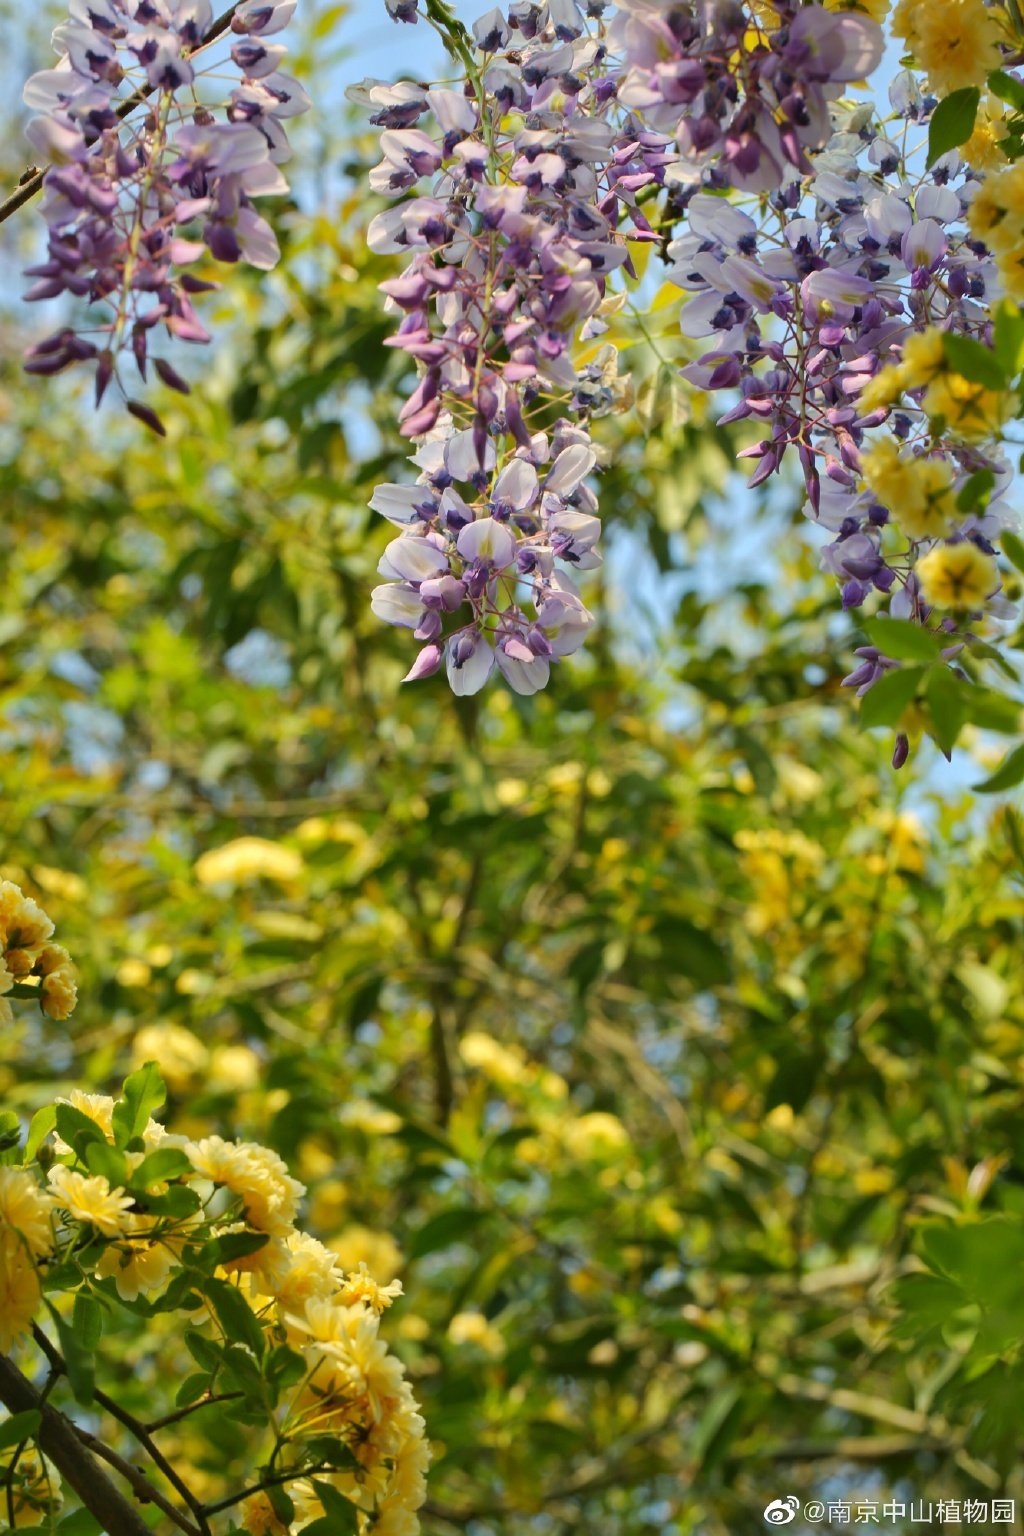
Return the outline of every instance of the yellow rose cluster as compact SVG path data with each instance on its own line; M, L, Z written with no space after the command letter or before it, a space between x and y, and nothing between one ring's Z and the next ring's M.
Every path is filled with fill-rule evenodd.
M1008 392L995 390L968 379L949 366L945 348L944 332L935 327L931 327L908 338L900 362L887 364L868 383L859 396L859 408L865 412L897 406L906 394L920 401L921 409L944 438L973 443L997 434L1011 413L1012 400Z
M991 251L1008 297L1019 303L1024 303L1024 161L988 172L983 180L968 209L968 222L972 235L983 242Z
M891 27L895 36L904 40L917 65L927 74L930 87L940 97L967 86L983 86L989 74L998 69L1002 61L1001 43L1004 39L1004 19L1000 8L987 5L984 0L899 0L892 17Z
M881 438L862 458L862 472L865 483L877 501L887 508L899 528L913 541L940 539L950 535L958 518L951 468L947 459L919 455L902 450L894 438Z
M363 1266L346 1274L329 1248L293 1225L305 1190L274 1151L259 1144L171 1135L146 1115L146 1101L127 1097L122 1100L78 1092L35 1117L33 1160L26 1166L0 1166L0 1350L9 1351L28 1333L42 1304L42 1283L49 1268L78 1275L68 1290L87 1296L98 1287L109 1300L155 1299L186 1266L191 1278L206 1261L208 1279L180 1292L191 1329L204 1328L237 1351L240 1342L260 1355L290 1350L294 1369L267 1431L297 1454L286 1503L294 1514L281 1519L282 1494L254 1493L243 1506L245 1528L252 1534L297 1531L331 1513L331 1495L354 1508L358 1536L416 1536L429 1455L424 1426L402 1365L380 1336L380 1317L402 1291L399 1282L381 1286ZM23 1491L24 1524L53 1507L50 1501ZM313 1444L329 1443L336 1449L324 1466ZM151 1065L136 1077L149 1084L160 1078ZM251 1322L234 1327L240 1302Z
M16 884L0 880L0 1028L13 1020L8 994L19 984L37 989L40 1006L48 1017L57 1021L66 1020L73 1011L77 1000L77 991L73 968L67 951L62 946L48 942L54 931L54 924L35 901L27 897Z
M937 541L914 565L922 596L929 606L947 610L967 610L980 607L1000 586L996 561L967 539L944 543L954 534L962 515L958 511L949 461L901 450L894 439L885 437L861 459L864 482L880 503L889 509L896 526L912 541Z

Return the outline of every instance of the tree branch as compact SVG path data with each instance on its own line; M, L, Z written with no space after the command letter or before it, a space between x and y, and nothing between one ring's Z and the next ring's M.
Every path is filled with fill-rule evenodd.
M162 1509L180 1528L197 1536L210 1536L201 1501L193 1494L152 1439L148 1428L101 1389L94 1388L94 1400L133 1436L186 1504L197 1520L195 1527L183 1518L170 1502L157 1492L147 1478L95 1437L82 1430L78 1431L81 1439L125 1476L134 1487L141 1478L137 1491L141 1502L152 1502ZM33 1324L33 1338L47 1359L54 1374L66 1376L66 1365L61 1355L38 1324Z
M0 223L4 222L36 195L43 186L47 168L40 169L31 165L22 173L17 187L0 205ZM213 23L201 42L192 52L191 58L211 44L228 29L239 0L235 2ZM138 106L154 93L156 87L147 84L120 104L116 110L116 114L122 121Z
M197 1529L205 1536L209 1536L209 1530L202 1503L191 1491L152 1439L144 1424L117 1404L115 1400L99 1389L94 1390L95 1401L102 1407L134 1437L189 1508L196 1520L195 1528L174 1513L173 1517L183 1530ZM174 1506L160 1504L166 1513L171 1513Z
M40 1412L40 1427L36 1438L41 1451L54 1465L71 1488L104 1529L122 1536L153 1536L137 1509L108 1478L84 1443L77 1429L68 1418L44 1400L41 1394L7 1356L0 1355L0 1400L13 1414L29 1411Z
M89 1432L76 1427L78 1437L94 1454L107 1462L125 1479L141 1504L151 1503L162 1511L187 1536L199 1536L199 1527L194 1525L167 1499L157 1490L141 1470L129 1462L100 1439Z

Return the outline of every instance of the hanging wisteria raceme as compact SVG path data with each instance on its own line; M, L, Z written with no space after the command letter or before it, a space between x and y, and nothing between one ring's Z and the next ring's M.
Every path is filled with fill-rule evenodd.
M50 375L80 361L95 364L97 403L114 381L132 413L159 432L163 426L150 406L129 397L122 370L125 363L145 379L149 361L169 386L185 393L189 386L168 360L150 355L155 327L181 342L204 343L210 339L193 306L194 297L217 285L190 270L205 256L268 270L279 258L277 239L253 200L289 190L279 167L290 155L283 123L310 105L301 85L278 68L286 50L276 37L293 15L298 0L247 0L215 24L209 0L70 0L70 18L53 33L59 64L30 77L24 101L39 113L28 126L29 138L48 163L41 209L49 229L48 258L27 272L37 280L25 296L31 302L67 295L100 307L101 318L62 328L30 349L27 371ZM223 78L226 66L238 77L225 98Z
M754 460L753 487L795 460L806 483L808 517L835 535L822 562L840 583L844 608L872 605L932 629L953 661L975 616L1006 617L992 541L1007 521L1008 467L997 445L1009 398L983 381L999 275L985 242L1014 205L1011 186L983 218L971 212L979 173L954 150L925 165L924 147L936 101L909 70L892 82L887 120L854 89L882 60L884 2L779 0L620 0L607 24L601 6L562 0L491 10L473 27L476 48L433 0L425 12L464 60L466 92L367 82L357 93L384 132L372 189L403 200L373 223L370 241L379 252L412 252L405 274L382 285L403 319L393 343L418 362L417 386L403 413L403 431L420 439L417 486L379 488L372 505L404 527L385 555L374 611L426 642L409 677L436 671L446 647L449 677L458 692L476 691L496 662L512 686L529 693L548 680L550 656L576 648L590 619L557 562L593 564L597 528L591 491L574 474L571 540L556 462L572 431L576 465L589 472L585 432L595 401L572 369L573 343L600 332L610 274L626 262L624 237L666 241L673 281L686 293L680 328L702 351L682 372L693 386L726 396L723 422L755 421L762 435L740 455ZM931 74L949 88L943 47L969 55L977 78L1011 58L981 0L954 0L946 41L926 22ZM898 662L867 646L848 682L863 693ZM566 645L551 595L569 593L577 619ZM918 0L902 0L898 25L918 37ZM388 4L397 21L416 21L414 4ZM555 411L562 413L554 439L542 428Z
M598 565L596 499L586 480L596 464L588 423L616 404L617 380L603 362L577 371L571 349L606 300L608 276L628 259L613 202L604 196L617 147L599 100L603 47L582 35L582 23L570 6L558 31L551 25L510 60L508 26L497 11L477 23L471 92L366 83L349 94L369 105L382 132L383 161L370 175L374 191L401 195L431 177L430 194L407 198L372 221L368 239L375 252L410 255L402 274L382 284L391 308L403 316L391 344L416 361L419 379L400 416L403 434L418 439L416 484L378 487L371 505L403 530L386 548L379 572L389 580L373 593L373 610L388 622L412 629L422 647L408 676L424 678L446 662L451 687L460 695L478 691L496 666L516 692L531 694L547 684L552 662L578 649L592 621L574 581L574 573ZM432 134L416 125L429 114Z

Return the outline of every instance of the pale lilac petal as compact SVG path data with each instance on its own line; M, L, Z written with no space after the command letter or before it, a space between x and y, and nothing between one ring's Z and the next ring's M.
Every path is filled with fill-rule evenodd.
M458 553L466 560L482 560L500 570L511 564L515 557L516 549L516 540L508 528L492 518L484 518L467 525L459 534L457 544Z

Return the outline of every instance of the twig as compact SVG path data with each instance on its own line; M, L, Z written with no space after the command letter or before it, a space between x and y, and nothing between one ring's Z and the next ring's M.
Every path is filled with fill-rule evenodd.
M240 1390L203 1397L195 1402L179 1408L156 1420L148 1423L143 1427L148 1435L177 1423L201 1409L223 1402L240 1398L244 1395Z
M328 1472L332 1470L327 1464L300 1468L270 1476L214 1503L204 1506L204 1512L207 1517L214 1515L234 1506L256 1493L271 1487L282 1486L290 1482Z
M156 1445L143 1423L125 1410L104 1392L95 1388L94 1395L96 1401L135 1438L195 1516L198 1528L205 1536L209 1536L209 1528L206 1521L203 1506L176 1472L172 1465ZM179 1518L181 1529L189 1529L188 1523L182 1524Z
M76 1425L76 1433L82 1444L115 1469L130 1486L141 1504L151 1503L162 1511L187 1536L199 1536L199 1527L193 1524L166 1498L155 1487L140 1469L129 1462L96 1436ZM120 1532L120 1526L108 1528Z

